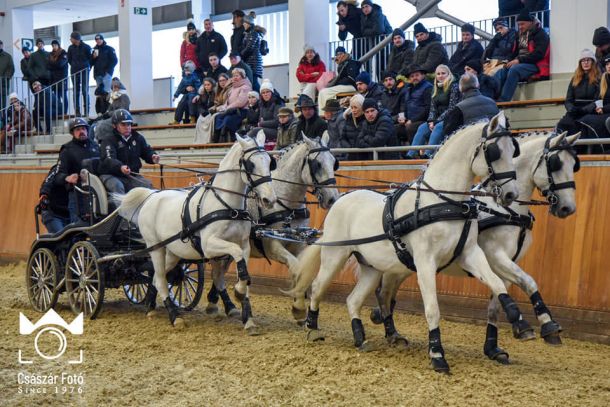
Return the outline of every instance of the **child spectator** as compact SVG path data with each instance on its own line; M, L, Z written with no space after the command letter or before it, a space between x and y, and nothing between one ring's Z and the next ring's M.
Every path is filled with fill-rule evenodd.
M258 92L254 91L250 91L248 94L248 104L245 123L246 130L250 131L249 130L257 126L260 115L260 96Z
M184 68L184 75L179 85L174 94L173 100L175 100L181 95L183 95L176 108L174 120L171 124L179 124L184 119L184 123L196 122L197 118L197 107L192 102L193 98L197 96L197 92L201 84L199 77L194 73L195 69L195 64L191 61L186 61Z

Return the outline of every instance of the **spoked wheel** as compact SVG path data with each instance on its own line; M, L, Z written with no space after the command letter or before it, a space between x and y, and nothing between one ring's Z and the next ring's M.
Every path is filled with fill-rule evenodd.
M181 263L168 273L168 280L169 298L175 305L185 310L189 311L195 308L199 301L202 295L204 283L204 267L202 263Z
M55 306L59 295L56 289L57 285L59 265L57 258L52 251L46 248L38 248L31 256L28 262L26 274L26 283L29 299L32 306L37 312L45 312Z
M101 310L104 297L104 275L97 262L99 254L96 248L90 242L82 241L74 244L70 250L67 258L65 283L70 305L74 313L78 314L82 312L90 319L95 319Z
M149 289L149 285L153 283L150 278L144 273L141 274L142 282L136 282L131 284L127 284L123 285L123 290L128 300L133 304L140 305L144 303L146 299Z

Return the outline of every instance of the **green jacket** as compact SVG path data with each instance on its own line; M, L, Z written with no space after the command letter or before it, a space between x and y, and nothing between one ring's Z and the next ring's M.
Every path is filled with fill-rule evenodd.
M12 78L14 74L15 70L12 56L6 52L0 49L0 78Z
M28 65L29 77L32 82L36 81L40 81L43 86L49 84L50 77L50 73L48 65L48 61L49 53L43 50L39 50L31 54Z

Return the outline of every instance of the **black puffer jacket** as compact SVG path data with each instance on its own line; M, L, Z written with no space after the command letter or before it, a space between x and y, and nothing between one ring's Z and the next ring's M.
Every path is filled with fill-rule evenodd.
M57 82L68 77L68 60L67 53L64 49L59 49L57 53L54 51L50 53L49 60L48 64L51 77L51 83Z
M260 51L260 44L264 34L267 32L263 27L256 26L250 26L249 30L244 31L244 35L242 45L241 56L245 63L249 65L252 70L254 76L262 78L263 74L263 64L262 55Z
M443 64L448 64L449 59L445 48L442 44L442 37L438 34L434 32L430 32L427 40L420 42L415 50L413 63L418 65L428 73L433 73L438 65Z
M94 77L108 75L112 76L114 69L118 62L118 60L114 48L107 45L107 44L104 40L102 44L103 45L94 47L94 51L98 49L98 56L95 58L92 57L93 71ZM105 90L108 92L111 90Z
M152 156L156 153L140 133L132 130L131 136L126 141L115 129L112 137L107 137L102 140L101 151L101 159L99 167L100 174L107 174L117 176L124 176L121 170L121 166L127 165L132 172L139 172L142 166L141 159L150 164L153 164Z
M91 57L92 51L91 47L87 44L81 41L79 45L75 45L73 44L68 47L67 56L71 74L78 72L83 69L90 68L91 62Z
M449 66L453 73L460 76L464 73L464 68L466 64L469 60L474 59L479 60L483 54L484 50L481 44L476 40L474 39L468 43L459 42L456 50L449 60Z
M213 30L209 32L204 31L197 40L197 57L200 65L205 72L210 69L208 57L210 53L217 53L220 62L227 53L227 45L224 36Z
M46 195L49 201L48 208L56 215L69 218L68 201L69 201L68 192L64 186L56 184L56 180L58 176L57 169L57 164L52 166L47 175L47 176L41 185L39 192L39 196Z
M209 109L214 106L215 93L216 92L212 91L208 93L204 91L203 94L199 94L199 99L197 105L198 111L201 116L207 116L209 113Z
M586 114L593 113L595 110L595 105L594 101L599 98L599 81L594 82L593 84L589 83L589 79L588 74L585 74L579 84L573 87L572 81L570 81L566 95L566 99L564 103L567 113L575 117L580 117Z
M298 120L298 124L296 130L297 136L300 140L302 133L309 138L312 139L320 138L325 130L327 130L328 125L327 125L326 121L321 118L315 113L313 117L307 120L301 115Z
M272 95L272 98L267 102L261 99L259 102L259 120L263 119L260 127L264 128L275 129L280 125L277 119L277 116L280 108L284 106L285 104L283 100L275 95Z
M517 56L517 40L518 36L515 29L510 28L504 37L501 33L497 33L488 44L484 52L482 59L512 60Z
M339 64L337 71L338 73L336 77L328 85L328 87L339 85L344 85L355 86L355 80L360 70L360 62L356 61L349 57L350 58Z
M361 33L363 37L373 37L378 36L384 34L392 34L392 28L389 23L380 6L376 4L373 4L371 13L369 15L361 14Z
M355 119L349 110L344 113L345 122L340 138L339 143L341 148L356 148L358 140L362 127L362 125L365 120L364 114L356 118ZM349 155L352 157L352 154Z
M387 69L392 72L402 75L406 75L408 71L408 67L413 63L414 57L414 43L410 40L406 40L401 47L392 46L390 53L389 62Z
M357 143L358 148L393 146L398 145L393 122L388 112L384 109L382 109L374 122L364 121L362 127ZM381 159L399 159L399 153L389 152L379 154ZM373 158L373 153L362 153L360 159L369 160Z
M346 29L343 31L339 31L338 35L340 40L346 40L348 33L352 35L354 38L358 38L362 37L361 25L361 21L362 13L361 9L355 6L354 2L348 2L348 12L346 17L342 17L339 15L338 23L346 26Z
M384 91L383 87L379 84L375 82L371 82L368 86L367 92L362 95L366 98L371 98L380 103L383 96Z
M401 104L405 96L405 87L398 89L396 86L391 89L385 89L381 98L381 103L384 108L388 110L392 117L393 121L397 122L397 117L401 109Z
M73 139L61 147L57 167L57 175L55 178L55 185L67 186L65 179L68 176L72 174L80 174L81 169L83 168L82 161L89 158L100 157L100 150L98 144L93 140L82 141Z
M231 47L231 51L239 52L241 55L242 46L243 48L243 39L245 31L245 29L243 25L241 25L241 26L233 28L233 34L232 34L230 39Z

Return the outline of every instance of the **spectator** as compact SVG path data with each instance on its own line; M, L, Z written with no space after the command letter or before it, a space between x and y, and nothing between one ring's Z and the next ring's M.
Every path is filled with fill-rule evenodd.
M252 128L256 127L258 125L258 121L260 116L260 94L255 91L250 91L248 94L248 104L245 122L246 122L246 130L248 131Z
M414 43L410 40L405 40L405 34L403 30L399 28L395 28L392 34L392 38L393 46L390 52L388 67L388 71L392 71L399 75L406 75L409 66L413 63L414 55Z
M50 234L54 234L60 231L70 223L70 217L68 209L68 193L63 185L57 185L55 181L57 174L57 163L51 167L41 186L39 192L39 205L42 223Z
M42 85L39 81L33 82L34 102L34 110L33 114L35 123L40 130L41 126L41 120L44 119L45 125L44 130L46 135L51 133L51 127L52 119L57 116L60 111L59 101L55 92L49 86L43 89Z
M427 74L434 73L438 65L443 64L447 65L449 61L447 53L444 46L442 44L442 37L438 34L434 32L430 33L422 23L416 23L414 27L414 34L418 44L415 50L414 55L413 63L420 66Z
M48 65L49 66L51 83L54 84L55 90L63 105L63 114L67 114L68 110L68 63L67 52L63 50L57 40L52 40L52 51L49 56Z
M355 80L358 93L362 94L365 98L371 98L379 102L380 102L383 95L383 88L377 83L372 81L370 75L367 71L363 71L358 74Z
M328 99L326 105L322 109L324 113L324 118L327 122L328 126L328 131L330 140L329 145L330 148L336 148L340 147L340 141L341 135L345 126L345 119L343 115L343 110L336 99Z
M301 93L309 96L312 100L316 100L316 83L320 77L326 70L325 64L321 60L319 55L311 45L305 45L304 50L304 55L301 59L297 68L296 75L301 87Z
M0 110L4 109L6 105L7 96L10 89L10 82L14 74L14 64L12 56L3 50L3 43L0 39Z
M499 18L493 22L496 34L489 43L483 54L484 68L484 73L488 75L493 76L497 71L503 67L506 62L513 59L517 56L517 33L513 28L509 28L507 19Z
M426 144L435 145L440 144L444 136L443 131L443 121L448 111L452 109L460 100L461 96L458 83L448 66L440 64L437 68L435 72L436 79L432 96L429 114L426 122L421 124L418 128L412 143L414 145L422 145ZM407 158L417 158L419 152L415 150L410 150L407 154ZM432 155L433 151L428 149L426 158Z
M590 139L597 138L606 138L610 137L610 134L605 124L610 115L610 94L609 90L610 86L610 56L608 56L604 62L604 73L601 78L600 87L599 98L595 103L595 108L594 112L584 115L580 120L582 133L582 138L586 138ZM586 150L582 149L584 153Z
M298 121L294 117L294 113L291 108L285 107L281 107L278 113L278 124L276 147L278 149L284 148L296 142L297 138L297 132Z
M340 148L356 148L359 136L362 129L362 125L365 120L363 108L364 96L357 94L350 98L350 107L343 114L345 120L345 124L340 139ZM354 153L350 153L347 158L350 160L354 160L358 159L358 155Z
M397 142L394 127L392 121L388 113L384 108L380 110L377 102L373 99L368 98L363 101L363 108L365 119L362 124L361 132L357 140L357 148L365 148L391 146L397 146ZM380 159L399 159L399 154L395 152L385 152L379 154ZM360 153L357 159L364 160L369 160L373 159L373 152L368 153Z
M461 26L462 41L458 43L456 50L449 60L449 65L453 73L459 76L464 73L464 67L467 61L474 59L480 59L484 51L482 46L474 37L475 27L471 24L467 23Z
M235 139L234 134L238 129L242 121L246 115L246 109L248 105L248 93L252 90L252 86L247 78L244 70L237 68L233 70L231 82L232 86L228 91L227 98L224 104L218 107L217 111L221 113L216 117L215 124L215 133L214 138L215 142L231 142Z
M407 86L398 119L398 123L396 127L396 134L400 142L411 144L414 136L419 126L427 120L430 108L432 91L433 86L425 77L426 73L423 68L413 63L408 70L410 83Z
M228 72L227 68L220 64L219 56L213 52L209 54L208 62L208 69L203 71L204 77L210 77L216 80L218 80L220 74Z
M318 97L318 101L323 107L326 103L326 100L335 98L338 93L347 92L356 92L355 86L356 84L355 79L359 73L360 65L358 61L352 59L351 55L347 53L344 47L340 46L335 51L335 60L337 64L337 76L327 84L329 85L320 91Z
M249 132L254 138L260 129L264 131L267 141L271 142L275 142L277 137L277 130L279 123L277 120L277 116L280 108L284 106L284 102L274 89L273 84L266 78L260 86L259 116L256 127Z
M11 93L9 96L9 101L10 105L7 110L7 123L4 134L6 138L5 150L0 147L0 152L12 153L15 145L25 143L25 138L32 135L32 117L24 104L19 99L17 93Z
M260 44L263 36L267 31L262 27L255 25L255 18L250 14L244 17L244 29L245 29L241 51L241 55L247 65L249 65L253 73L254 82L252 84L254 90L259 91L260 87L259 81L263 76L262 55L260 51Z
M361 28L362 36L366 38L366 47L364 51L365 53L372 49L383 40L383 36L388 35L392 33L392 28L382 10L378 4L374 4L371 0L364 0L361 4L361 9L362 13L361 18ZM386 69L385 68L387 58L387 54L384 47L375 57L376 61L375 69L377 74L379 74Z
M218 56L219 62L227 53L227 45L223 36L214 30L213 22L209 18L204 20L204 30L199 37L196 44L198 61L203 72L208 72L210 69L209 54L214 53Z
M581 52L577 68L569 84L564 104L567 112L557 124L557 128L559 132L567 131L570 136L579 131L581 126L577 123L584 115L596 113L596 106L594 101L598 99L600 92L600 83L601 75L593 51L586 49Z
M398 117L403 99L404 99L406 90L404 86L399 88L397 86L396 77L394 72L387 71L382 74L384 89L381 99L381 105L388 110L395 124L397 123Z
M70 65L70 72L72 76L74 99L74 104L75 114L77 117L83 115L88 117L89 111L89 78L90 62L92 50L91 47L82 41L80 32L75 31L70 34L70 40L71 44L68 48L67 54L68 62ZM83 104L84 110L80 110L80 98L81 94L83 98Z
M50 84L50 74L48 65L49 53L44 50L44 42L42 39L38 38L36 42L37 51L32 54L29 60L28 69L30 77L33 82L38 81L44 88Z
M548 34L535 22L533 17L528 12L524 11L517 18L517 22L519 30L518 51L517 57L507 63L504 68L498 71L495 75L499 82L501 87L501 93L499 101L511 101L519 81L525 80L537 74L541 78L548 78L550 75L550 47Z
M241 54L243 44L243 40L245 29L243 25L245 14L242 10L237 9L232 12L232 18L233 32L230 39L231 45L231 51L236 53Z
M108 100L109 107L104 115L104 118L110 118L113 112L119 109L123 109L129 111L130 107L130 99L128 95L125 87L119 79L120 78L114 77L111 82L111 88L112 90L109 95Z
M479 90L481 94L490 98L497 100L500 95L500 87L499 83L495 77L487 75L483 73L483 69L481 63L479 59L474 59L467 62L465 66L465 71L477 77L479 84Z
M203 83L199 88L197 96L192 101L196 104L199 116L204 117L210 115L210 109L214 106L216 82L213 78L204 78Z
M301 113L299 118L296 133L297 131L297 141L301 139L303 134L311 139L320 139L326 129L327 131L328 126L326 122L318 116L317 106L313 100L306 95L302 94L299 97L295 106Z
M230 76L226 74L220 74L219 77L215 97L214 102L214 106L210 109L210 113L216 113L217 107L223 105L226 101L228 95L228 91L231 89L232 85L230 80Z
M524 6L521 0L498 0L499 16L502 17L514 16L520 13Z
M96 45L93 49L92 59L93 63L93 75L97 85L95 93L98 97L102 97L103 99L107 99L107 95L111 90L111 82L114 69L118 62L115 49L107 44L102 34L96 34L95 39Z
M232 51L229 56L229 61L230 59L231 66L228 71L230 77L234 68L240 68L244 70L248 79L252 84L254 80L252 69L241 59L241 55L236 51Z
M354 59L359 59L364 53L364 45L360 39L363 35L361 29L362 10L358 6L358 1L354 0L342 0L337 3L337 11L338 19L337 23L339 30L338 34L340 40L345 41L348 34L351 34L353 38L352 43L352 52Z
M188 61L192 61L195 65L197 73L201 71L201 69L197 53L197 41L199 36L199 32L196 27L193 21L189 20L187 24L187 31L183 35L183 41L181 45L180 54L180 66L182 70L184 68L184 64Z
M33 81L29 69L29 64L31 57L31 53L29 48L23 46L22 51L23 57L20 62L20 68L23 76L22 80L27 81L30 89L32 89Z
M187 61L184 66L184 75L174 94L173 100L175 101L180 95L183 95L177 106L175 111L174 122L169 124L179 124L182 120L185 124L197 121L197 106L192 101L197 94L198 90L201 85L201 81L195 72L195 64L191 61Z
M459 128L476 122L485 119L490 119L494 116L499 113L496 102L492 99L482 95L479 91L479 85L477 77L468 73L466 73L460 77L459 85L459 89L462 95L462 101L458 103L455 107L447 111L445 118L443 132L445 136L449 135Z
M592 44L596 47L595 54L596 57L599 62L601 71L606 69L602 66L603 62L610 54L610 31L605 27L600 27L595 30L593 35Z

